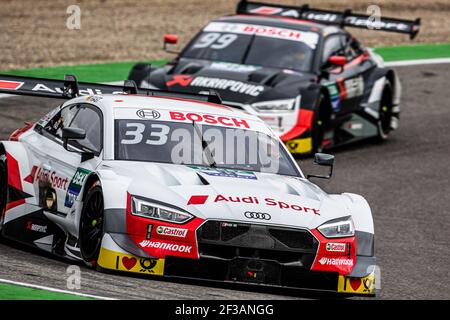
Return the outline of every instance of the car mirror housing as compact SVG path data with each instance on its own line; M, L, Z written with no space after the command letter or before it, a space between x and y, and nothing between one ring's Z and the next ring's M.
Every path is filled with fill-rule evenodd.
M85 139L86 135L86 131L84 129L72 127L67 127L62 129L62 134L63 146L67 151L72 152L76 152L71 150L68 147L68 141L71 140L81 140ZM82 162L86 161L90 159L94 156L94 153L90 152L82 152L81 154L82 158Z
M347 62L347 61L346 57L342 56L332 56L330 57L329 57L328 61L331 65L344 66Z
M173 53L177 54L180 52L172 50L171 50L167 48L167 45L170 44L177 44L178 42L178 36L175 34L166 34L165 36L164 34L163 45L163 50L169 53Z
M164 43L169 44L176 44L178 41L178 36L175 34L166 34L164 37Z
M85 139L86 135L86 133L84 129L72 127L67 127L62 129L62 136L63 140L80 140Z
M314 178L329 179L331 178L333 173L334 163L335 158L334 155L327 154L323 153L316 153L315 155L314 164L321 166L325 166L330 168L330 173L327 175L308 175L307 178Z

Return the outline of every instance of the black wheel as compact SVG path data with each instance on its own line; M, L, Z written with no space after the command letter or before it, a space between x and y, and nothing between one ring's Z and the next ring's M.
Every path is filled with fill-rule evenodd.
M327 100L322 94L317 102L317 106L314 112L313 121L312 131L313 147L313 151L314 153L318 152L322 152L323 148L323 143L326 130L328 124L327 109L328 107Z
M95 265L99 255L103 234L104 212L104 202L102 190L100 186L95 186L89 190L83 205L82 213L81 213L79 237L81 256L86 263L90 265Z
M378 129L378 140L381 141L387 140L392 129L391 125L392 121L393 113L392 114L393 109L392 102L393 98L392 89L391 83L387 80L384 88L380 102L379 112Z
M6 165L1 156L0 159L0 231L2 228L7 202L8 193L7 192L8 184L7 177L8 179Z

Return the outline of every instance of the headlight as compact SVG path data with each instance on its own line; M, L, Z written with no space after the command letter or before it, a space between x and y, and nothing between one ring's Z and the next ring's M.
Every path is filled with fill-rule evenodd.
M351 217L346 217L346 218L329 221L322 225L318 229L321 234L328 238L332 238L347 237L354 236L355 232L354 229L354 225Z
M132 208L131 213L134 215L152 219L160 220L175 223L184 223L193 218L191 214L157 204L144 200L140 198L132 197Z
M294 109L295 103L298 98L297 98L292 99L276 100L260 102L252 104L250 105L258 112L272 112L285 111L289 111Z

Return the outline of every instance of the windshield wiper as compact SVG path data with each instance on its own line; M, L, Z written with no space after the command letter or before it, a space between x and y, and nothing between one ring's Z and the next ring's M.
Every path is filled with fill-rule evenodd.
M244 53L241 64L245 64L246 61L249 54L251 48L253 44L254 40L256 36L256 33L254 33L251 38L245 52Z
M207 152L203 152L206 156L208 163L209 166L212 167L216 167L217 164L216 163L212 153L209 147L209 146L208 142L206 142L200 129L198 125L195 121L192 121L193 126L198 136L201 140L202 146L202 150Z

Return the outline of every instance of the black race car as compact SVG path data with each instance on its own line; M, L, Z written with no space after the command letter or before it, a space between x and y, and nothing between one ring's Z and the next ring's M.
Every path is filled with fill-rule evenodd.
M287 145L291 152L297 154L308 154L370 137L386 140L391 131L397 128L399 122L401 86L394 70L384 67L382 58L369 49L362 46L344 27L354 27L410 34L411 40L418 34L420 26L420 19L408 20L354 14L349 10L342 12L313 9L308 6L296 7L241 1L237 7L237 14L216 19L207 24L189 43L175 59L162 68L154 69L145 64L136 64L128 77L142 87L200 93L215 90L220 94L224 104L244 110L265 120ZM164 47L177 42L177 35L164 35Z

